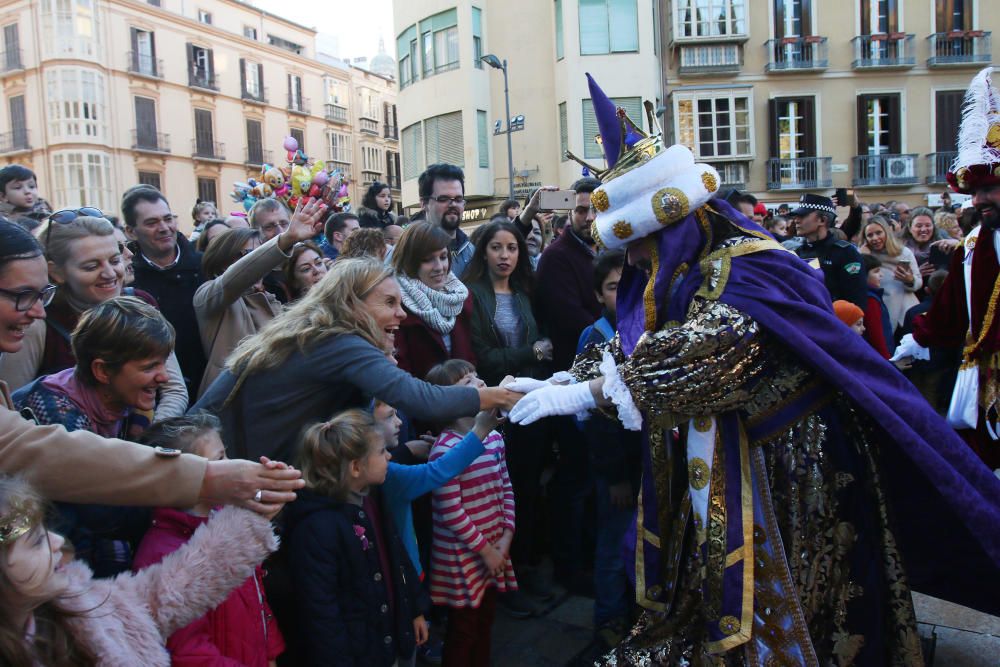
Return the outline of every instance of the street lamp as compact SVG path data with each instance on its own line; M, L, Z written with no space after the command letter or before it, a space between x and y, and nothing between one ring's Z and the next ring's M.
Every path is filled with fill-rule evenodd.
M507 62L505 58L502 62L495 54L488 54L479 59L494 69L502 70L504 78L504 87L507 129L508 172L509 182L509 198L514 200L514 181L513 183L514 172L512 158L512 151L511 128L509 96Z

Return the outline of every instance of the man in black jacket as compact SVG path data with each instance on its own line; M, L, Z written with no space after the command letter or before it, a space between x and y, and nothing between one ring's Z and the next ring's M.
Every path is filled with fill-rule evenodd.
M130 189L123 195L121 207L127 233L138 245L133 262L135 279L134 286L149 293L157 300L160 310L176 331L175 350L190 396L195 397L206 365L206 361L193 304L193 295L203 281L201 269L202 253L198 252L178 230L177 216L173 214L169 204L161 192L149 186L138 186Z

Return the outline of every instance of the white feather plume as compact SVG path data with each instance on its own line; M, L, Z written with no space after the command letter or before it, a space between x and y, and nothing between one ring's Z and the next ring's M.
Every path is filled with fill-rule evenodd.
M985 144L985 139L991 123L1000 119L1000 93L991 85L992 66L982 70L975 76L966 92L963 104L962 116L957 143L957 155L951 169L953 173L960 168L997 162L998 158Z

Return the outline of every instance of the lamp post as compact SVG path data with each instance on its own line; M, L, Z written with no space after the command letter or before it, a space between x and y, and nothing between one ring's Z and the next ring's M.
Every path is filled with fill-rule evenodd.
M514 172L512 158L512 149L509 96L508 79L507 60L505 59L501 62L499 58L491 53L482 57L481 60L492 68L502 70L504 78L504 86L506 117L506 124L508 163L509 193L509 198L514 200L514 181L513 183Z

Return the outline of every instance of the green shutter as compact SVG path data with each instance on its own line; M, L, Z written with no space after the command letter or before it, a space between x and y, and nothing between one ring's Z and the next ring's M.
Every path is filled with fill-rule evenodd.
M555 27L556 53L557 59L562 59L564 56L564 44L563 21L563 17L562 0L555 0Z
M404 181L416 178L423 171L422 150L422 129L419 121L402 130L401 144L402 152L402 173Z
M584 155L585 159L598 159L604 157L602 147L595 142L594 138L599 132L592 102L589 98L582 101L582 109ZM612 103L625 109L630 119L638 125L642 125L643 113L641 97L627 97L625 98L611 98Z
M440 117L432 117L425 120L423 124L424 132L424 159L426 165L434 164L439 162L439 137L438 126Z
M421 29L426 30L425 24L429 24L430 30L436 31L457 25L457 10L453 8L430 17L421 22Z
M608 54L610 49L609 36L609 22L607 0L579 0L579 23L580 51L581 55Z
M638 52L638 23L637 0L608 0L608 17L610 40L610 52Z
M477 110L477 126L478 138L479 166L485 168L489 168L489 154L488 125L487 112L482 110Z
M481 9L476 7L472 7L472 33L474 37L482 37L481 18Z
M568 143L568 123L566 102L562 102L558 106L559 135L560 143L560 161L567 161L565 154L569 150Z
M416 26L414 25L401 33L397 38L397 58L398 60L403 58L409 54L409 47L410 41L416 38Z
M464 167L464 146L462 119L462 113L460 111L438 116L438 161Z

